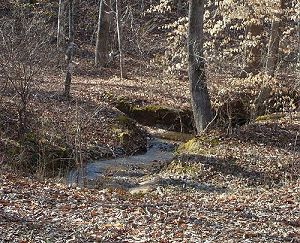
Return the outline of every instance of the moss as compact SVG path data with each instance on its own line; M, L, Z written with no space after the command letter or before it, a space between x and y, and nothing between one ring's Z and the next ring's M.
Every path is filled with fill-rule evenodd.
M173 173L179 175L187 175L194 176L198 174L201 169L199 166L199 165L187 163L180 162L180 161L175 160L171 162L165 170L165 171Z
M198 153L203 150L203 146L201 144L198 140L197 138L194 138L182 144L178 147L177 152L182 153L190 153L195 154L193 153Z
M196 137L190 140L185 143L181 144L177 150L178 153L201 154L206 154L212 152L213 148L218 145L219 145L219 138L214 136L204 135L200 136L202 137Z
M151 126L156 126L158 125L163 127L168 130L184 132L188 132L193 131L193 125L192 112L189 110L182 110L174 109L159 105L149 105L143 106L141 102L137 101L132 102L123 97L121 97L116 100L115 107L123 112L131 118L144 125Z
M168 108L157 105L149 105L141 107L134 106L131 108L131 112L139 112L143 111L152 112L164 111L168 111Z
M129 114L131 109L132 109L132 104L123 97L119 97L121 98L118 98L116 102L115 107L121 111L127 114Z
M200 137L200 140L208 144L210 147L219 145L220 141L219 143L219 139L218 137L206 135L207 136L204 136Z
M145 152L147 147L147 144L146 133L136 125L135 121L128 117L123 115L120 115L116 117L116 122L115 123L111 128L118 142L118 146L121 146L125 153L129 155L141 152Z
M285 115L283 114L267 114L269 115L258 116L255 120L256 122L265 121L275 120L285 117Z
M193 135L191 134L178 132L170 131L165 131L161 132L154 132L154 136L159 138L164 139L175 141L186 142L193 138Z
M128 117L124 115L120 115L116 117L117 122L122 125L128 126L128 125L132 124L132 120Z
M122 132L121 132L117 134L119 141L122 145L126 145L128 143L130 136L128 132L126 131Z

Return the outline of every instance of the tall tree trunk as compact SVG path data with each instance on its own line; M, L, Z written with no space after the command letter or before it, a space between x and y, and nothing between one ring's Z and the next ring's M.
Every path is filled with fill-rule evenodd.
M116 0L116 20L117 26L118 40L119 54L120 72L120 78L123 79L123 66L124 60L122 46L122 33L120 19L120 5L119 0Z
M109 55L109 47L108 43L109 37L110 17L108 13L109 9L108 3L105 3L105 0L100 0L99 7L99 14L97 30L96 44L95 51L95 65L98 66L104 66L107 64Z
M74 25L74 1L76 0L69 0L69 43L72 42L74 43L74 32L75 34Z
M57 47L61 49L63 49L64 48L65 32L64 28L65 24L65 0L59 0L59 4L58 21L57 38Z
M66 52L66 61L67 65L65 81L64 90L64 97L68 99L69 97L70 99L70 92L72 77L72 73L74 68L73 65L73 59L75 48L75 44L72 42L70 42Z
M282 20L281 21L282 15L282 11L284 10L285 6L285 0L281 0L280 3L280 11L273 17L275 17L272 22L271 29L271 33L269 42L268 47L268 53L266 63L266 73L271 76L273 77L277 66L278 60L279 47L280 37L280 31Z
M206 80L205 69L205 61L203 55L203 45L204 39L203 34L204 4L204 0L190 0L189 13L188 45L188 55L189 73L189 77L191 96L191 100L197 133L204 131L212 120L212 115L210 99L208 92Z
M69 42L68 47L66 51L66 59L67 67L65 80L64 95L67 98L71 97L70 96L70 91L72 78L72 74L74 67L73 60L75 48L74 37L74 32L75 34L74 27L74 0L69 0Z
M173 0L173 3L176 7L178 15L179 14L181 13L183 9L183 5L182 0Z
M144 0L141 0L141 11L144 12L145 8Z
M261 44L260 39L263 32L263 26L259 23L254 23L247 27L246 34L251 38L249 39L253 39L257 40L256 45L252 46L252 45L246 48L246 55L244 71L247 73L257 74L260 70L261 62Z
M298 40L298 50L300 50L300 23L299 19L297 24ZM298 75L300 72L300 64L299 66L300 60L300 51L298 51L297 59L298 67ZM300 77L298 80L298 86L300 89ZM299 112L300 110L300 101L298 101L299 106L298 107Z

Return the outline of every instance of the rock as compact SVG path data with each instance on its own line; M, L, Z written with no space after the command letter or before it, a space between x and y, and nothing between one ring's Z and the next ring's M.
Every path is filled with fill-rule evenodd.
M129 191L129 193L134 194L144 194L149 193L154 191L155 189L153 185L141 185L143 186L134 187L136 188L131 188Z
M159 177L155 177L150 179L139 183L139 186L132 188L128 191L132 194L142 194L149 193L154 191L159 187L160 179ZM162 193L160 189L159 193Z

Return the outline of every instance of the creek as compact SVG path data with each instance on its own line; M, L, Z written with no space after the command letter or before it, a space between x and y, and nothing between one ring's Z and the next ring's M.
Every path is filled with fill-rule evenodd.
M81 169L73 169L66 175L66 181L69 186L83 186L91 188L106 188L110 187L114 188L118 187L127 188L135 187L138 183L140 178L154 171L164 163L171 160L175 157L174 153L179 142L158 138L149 138L147 152L143 154L103 160L94 161L87 164Z

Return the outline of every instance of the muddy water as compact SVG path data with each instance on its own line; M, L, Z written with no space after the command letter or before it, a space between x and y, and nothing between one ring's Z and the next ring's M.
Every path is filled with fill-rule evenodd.
M171 160L174 156L174 152L179 143L171 141L155 138L148 140L148 149L146 153L141 155L128 156L126 157L95 161L88 164L82 170L74 169L69 172L66 179L68 185L72 185L92 187L113 187L122 185L124 187L134 187L138 178L146 174L151 166L157 166L161 163Z

